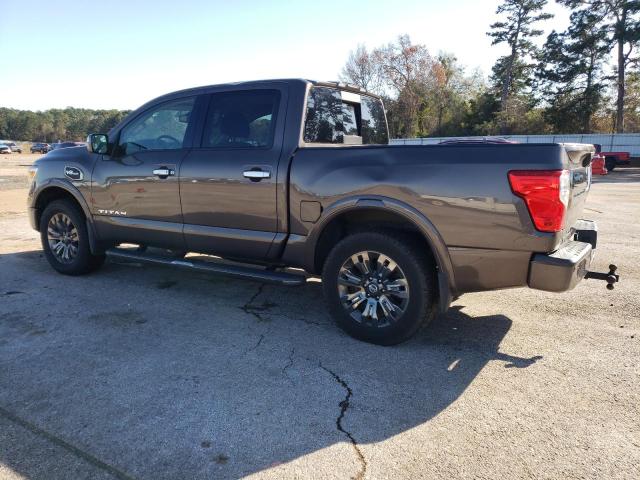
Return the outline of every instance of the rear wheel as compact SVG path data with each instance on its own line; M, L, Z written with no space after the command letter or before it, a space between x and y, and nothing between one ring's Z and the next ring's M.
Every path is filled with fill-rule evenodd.
M393 345L408 339L433 317L436 297L435 267L430 257L408 237L386 232L356 233L340 241L329 254L323 270L323 290L330 312L340 327L357 339L381 345Z
M40 221L41 240L45 256L52 267L60 273L71 275L81 275L97 269L104 263L105 256L91 254L85 216L81 210L73 202L66 200L57 200L50 203L43 211Z
M615 158L611 157L606 157L605 160L605 166L609 172L614 170L616 166L616 162Z

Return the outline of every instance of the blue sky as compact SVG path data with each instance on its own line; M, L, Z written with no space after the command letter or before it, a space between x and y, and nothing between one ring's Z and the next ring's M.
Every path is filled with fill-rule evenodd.
M416 43L425 43L433 55L441 51L452 52L468 69L479 68L486 74L503 49L491 46L485 33L495 17L498 0L372 0L357 2L332 1L261 1L175 0L90 2L75 0L1 0L0 27L0 106L35 110L68 106L131 109L158 95L177 89L200 85L264 78L301 77L323 80L336 79L350 51L361 43L373 48L407 32ZM558 15L543 26L548 30L565 28L568 16L567 10L552 3L549 10Z

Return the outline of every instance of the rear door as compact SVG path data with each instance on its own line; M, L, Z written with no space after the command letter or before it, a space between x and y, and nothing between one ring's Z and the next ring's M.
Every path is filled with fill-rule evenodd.
M252 259L261 259L265 257L276 235L278 220L276 196L278 163L281 155L287 95L286 86L274 88L228 91L210 94L199 147L192 150L183 161L180 170L180 187L185 239L188 250L211 253L229 257Z
M113 243L126 242L180 249L184 249L184 238L182 232L182 213L180 203L178 173L182 161L191 147L193 127L193 112L199 97L189 96L168 101L151 107L130 121L118 133L112 155L104 157L94 168L91 206L100 238Z

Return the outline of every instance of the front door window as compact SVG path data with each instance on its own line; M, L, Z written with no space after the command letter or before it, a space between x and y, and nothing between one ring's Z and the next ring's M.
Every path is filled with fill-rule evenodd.
M190 117L193 109L195 98L189 97L168 102L158 106L146 112L129 124L122 130L118 144L118 153L123 156L147 150L173 150L183 148Z

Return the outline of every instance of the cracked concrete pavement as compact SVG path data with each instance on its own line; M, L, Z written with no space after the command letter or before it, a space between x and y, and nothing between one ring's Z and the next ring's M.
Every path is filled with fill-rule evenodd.
M25 211L24 166L34 157L14 155L0 159L0 246L0 479L32 479L317 478L638 478L640 461L640 382L640 298L640 169L621 169L595 181L584 216L599 222L600 235L596 267L602 271L610 262L618 264L623 279L614 292L607 292L601 282L582 282L573 292L562 295L519 289L462 296L447 315L439 317L411 342L386 349L352 340L333 325L323 306L320 282L289 288L136 264L107 263L101 271L85 277L64 277L53 272L41 254L37 233L29 229Z
M367 465L366 459L363 454L357 442L352 433L346 430L343 425L343 420L350 405L350 400L353 395L353 392L349 385L336 373L320 364L320 367L331 375L346 391L346 397L339 403L340 409L340 413L336 420L336 426L338 430L346 435L353 446L355 452L361 467L359 471L352 477L356 480L361 480L365 478Z

